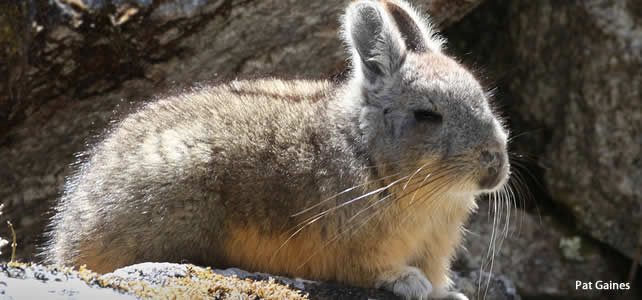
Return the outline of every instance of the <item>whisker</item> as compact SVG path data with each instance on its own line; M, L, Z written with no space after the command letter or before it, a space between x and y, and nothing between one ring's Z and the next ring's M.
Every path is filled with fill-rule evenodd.
M346 229L339 232L335 235L319 249L314 252L310 257L299 266L299 268L303 267L306 264L317 254L323 249L351 230L355 232L359 230L363 226L379 214L387 210L385 209L380 209L378 210L374 210L369 216L365 218L355 227L346 226ZM414 183L412 184L404 185L405 188L409 187L414 187L416 188L399 196L392 193L382 198L375 201L371 204L364 208L360 210L354 215L346 221L346 224L353 222L356 218L363 213L384 202L394 196L396 199L404 197L412 193L417 189L420 189L423 185L420 183ZM393 204L395 201L388 201L386 207ZM435 180L440 177L434 176ZM448 186L444 182L443 186ZM444 170L437 170L442 172ZM425 182L425 178L422 182ZM435 183L432 180L431 183Z
M524 135L534 133L538 131L542 131L543 129L544 128L539 128L537 129L529 130L521 132L517 134L514 134L509 137L507 141L508 143L512 142L519 137L524 136Z
M493 219L491 229L491 234L490 238L489 245L486 256L482 260L480 267L480 279L478 282L478 299L479 297L479 293L481 290L481 283L482 285L481 275L486 264L489 259L490 261L490 270L492 270L494 262L494 256L496 236L497 221L497 203L496 199L492 193L489 197L489 202L492 203L492 217ZM487 292L487 287L484 291L483 299L485 299ZM488 282L491 281L489 277Z
M545 184L534 174L533 174L528 166L522 162L518 160L515 160L510 163L516 167L515 171L519 170L521 173L522 169L533 181L537 186L541 188L545 188Z
M504 187L505 190L508 195L513 205L513 209L517 212L518 208L517 203L517 196L514 192L512 186L508 184L507 183ZM519 217L520 221L518 224L518 235L522 224L521 222L523 218L524 217Z
M457 168L452 168L448 173L442 174L438 176L433 176L433 180L430 185L430 190L420 198L420 201L415 202L413 198L405 208L407 210L418 204L426 204L427 199L432 199L434 195L441 191L446 187L451 186L453 180L441 180L444 179L450 179ZM431 202L424 209L430 210L435 202ZM403 222L412 215L408 214L402 221ZM413 193L417 193L418 190L423 188L425 186L421 186ZM404 195L399 198L402 198L406 195ZM410 193L406 193L407 196Z
M301 265L297 267L297 270L304 266L315 256L330 245L332 243L339 239L338 238L342 236L346 233L351 230L355 231L355 232L359 230L373 218L383 210L376 210L367 217L355 228L351 228L348 226L343 230L333 236L330 240L325 243L318 249L313 252ZM382 203L379 201L375 201L375 203Z
M292 215L291 216L291 217L295 217L303 214L331 200L336 198L341 195L347 193L356 189L363 186L377 182L394 177L400 174L402 172L397 172L397 173L379 178L374 180L371 180L361 184L351 187L340 192L330 197L315 204Z
M363 221L355 228L351 228L347 225L346 229L338 233L329 241L324 244L322 248L318 250L302 264L299 268L300 268L310 261L312 257L330 244L346 233L351 230L357 231L368 222L378 214L386 210L384 209L380 209L373 212ZM358 215L367 210L383 202L394 194L391 194L376 201L365 209L360 210L357 214ZM349 219L347 223L354 220L356 215ZM395 202L388 202L388 205L390 205ZM403 195L407 195L411 192L403 194ZM401 198L400 196L396 198Z
M448 171L450 172L458 170L463 166L455 163L452 163L449 168L445 168L444 171ZM435 178L434 177L435 181L446 176L449 176L453 174L446 173L439 177ZM417 190L413 196L409 204L409 207L412 206L415 197L418 190ZM430 175L431 176L435 174L427 174L427 175L422 182L422 183L426 181ZM429 195L431 196L435 193L431 193Z
M290 241L298 234L303 230L314 223L330 213L359 200L381 192L402 181L409 176L403 176L402 178L398 179L387 185L352 199L341 204L333 207L315 215L297 224L294 228L297 228L279 247L272 256L273 259L277 253Z
M428 162L417 169L410 177L406 183L403 188L405 190L408 185L415 175L420 172L423 168L429 164L431 163L429 162Z
M311 217L307 219L311 219L316 218L316 217L326 215L343 207L362 199L378 193L383 191L391 187L400 182L408 177L409 176L405 176L401 178L400 178L385 186L366 193L362 195L352 199L333 207L326 210ZM302 222L306 222L308 221L304 221ZM295 226L298 227L299 225Z

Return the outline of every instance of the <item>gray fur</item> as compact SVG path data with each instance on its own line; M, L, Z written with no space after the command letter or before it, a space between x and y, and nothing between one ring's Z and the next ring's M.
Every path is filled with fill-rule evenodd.
M406 3L395 1L396 7L403 10L403 27L391 16L384 2L358 1L349 6L344 19L344 36L351 51L354 70L350 80L342 84L319 81L283 81L274 79L234 82L197 90L151 103L114 126L104 140L95 146L81 169L69 182L51 224L50 239L43 256L51 263L73 265L93 260L108 269L143 261L186 261L222 267L232 263L223 249L230 238L230 226L257 228L263 236L285 235L312 214L330 209L375 189L382 189L386 182L375 180L400 172L413 173L425 159L435 160L443 168L457 160L457 174L437 201L466 201L466 207L474 207L474 197L483 192L500 188L508 175L506 148L507 134L498 118L491 110L482 88L472 75L440 51L441 41ZM370 284L379 274L368 275L375 267L361 265L354 251L373 240L398 234L405 211L388 208L384 222L368 222L363 230L355 229L337 239L337 246L346 249L333 259L353 272L365 274L363 280L321 275L316 279L332 279L359 285ZM364 200L347 205L312 225L328 239L353 224L348 221L373 202ZM416 120L418 110L442 115L440 120ZM297 276L317 276L313 266L300 273L284 271ZM384 189L371 198L380 199L393 190ZM80 245L91 245L94 252L88 253ZM263 270L252 271L279 271L279 265ZM307 214L298 215L310 207L316 208ZM360 256L377 249L367 248ZM445 213L436 211L429 219ZM252 269L254 264L236 266ZM385 278L384 282L394 283L395 279ZM409 274L403 270L389 274ZM412 293L431 293L428 289Z

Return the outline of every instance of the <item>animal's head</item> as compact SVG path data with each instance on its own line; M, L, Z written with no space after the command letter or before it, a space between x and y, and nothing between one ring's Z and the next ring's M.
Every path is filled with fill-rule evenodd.
M428 177L447 176L453 185L462 192L475 194L498 189L506 181L509 171L507 151L507 133L498 117L490 107L486 93L472 74L451 58L441 52L442 40L435 36L427 21L406 3L396 0L369 1L364 0L354 2L348 7L344 22L344 36L352 55L353 75L351 83L351 93L356 102L359 131L377 165L384 166L385 173L391 174L397 172L408 174L417 169L415 179L424 180Z

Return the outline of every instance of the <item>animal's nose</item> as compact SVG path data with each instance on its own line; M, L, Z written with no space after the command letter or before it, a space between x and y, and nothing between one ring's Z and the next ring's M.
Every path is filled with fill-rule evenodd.
M480 187L484 189L490 189L494 188L498 184L499 184L505 175L504 169L504 165L506 164L503 153L496 151L483 150L480 154L481 176L479 182Z
M488 167L493 165L496 164L496 163L498 159L499 153L494 151L483 150L480 154L480 162L483 166Z

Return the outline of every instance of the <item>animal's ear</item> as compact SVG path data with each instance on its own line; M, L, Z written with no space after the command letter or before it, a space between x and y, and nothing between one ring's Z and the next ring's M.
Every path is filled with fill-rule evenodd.
M345 15L344 24L344 34L352 53L352 60L355 71L361 73L368 81L372 83L383 77L387 77L391 76L398 71L405 58L405 47L402 39L392 22L377 2L371 1L363 0L354 2L349 6Z
M395 24L399 31L407 49L414 52L421 52L432 51L439 52L442 44L442 40L436 36L427 19L423 18L414 8L407 3L401 0L385 0L381 2L383 7Z

